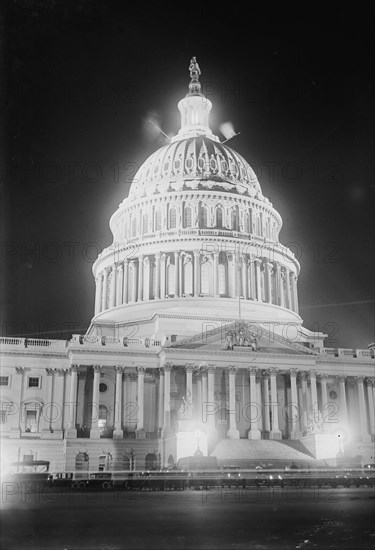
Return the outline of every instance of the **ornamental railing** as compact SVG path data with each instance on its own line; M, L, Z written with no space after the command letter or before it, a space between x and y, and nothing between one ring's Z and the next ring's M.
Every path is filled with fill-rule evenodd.
M5 337L0 337L0 345L3 350L13 347L20 348L51 348L51 351L65 349L69 343L65 340L41 339L31 338Z

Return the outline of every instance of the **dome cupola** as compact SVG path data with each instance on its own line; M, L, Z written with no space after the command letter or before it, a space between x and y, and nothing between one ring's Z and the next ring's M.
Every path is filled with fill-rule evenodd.
M172 140L172 142L190 137L206 136L219 143L219 138L213 134L209 127L209 115L212 108L212 104L201 92L201 85L199 81L201 71L195 57L192 57L189 68L191 81L189 85L189 93L178 104L178 108L181 114L181 128L176 136Z

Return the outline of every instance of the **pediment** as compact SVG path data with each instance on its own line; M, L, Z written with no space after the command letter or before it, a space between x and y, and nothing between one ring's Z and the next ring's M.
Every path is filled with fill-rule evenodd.
M237 322L226 324L208 331L199 333L189 337L181 339L165 346L169 348L186 349L200 349L204 350L240 352L258 353L299 354L316 356L320 353L317 350L311 349L300 343L291 340L266 327L244 322Z

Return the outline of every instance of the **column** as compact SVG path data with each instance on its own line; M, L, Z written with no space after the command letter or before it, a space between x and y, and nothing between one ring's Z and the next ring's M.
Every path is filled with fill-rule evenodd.
M84 408L85 396L86 375L87 375L86 371L81 371L83 372L78 372L78 388L77 403L77 407L76 424L82 428L85 423L84 420L85 406Z
M255 300L256 298L255 277L255 271L254 260L250 258L248 265L248 271L249 291L249 297L251 300Z
M98 423L99 419L99 406L100 404L99 391L100 375L102 368L100 365L94 365L93 368L94 375L93 380L93 395L92 400L91 421L90 438L96 439L100 439L100 432Z
M201 422L203 417L202 410L202 378L201 374L199 371L195 372L196 386L195 412L195 416L197 420L197 422Z
M120 263L117 267L117 279L116 300L116 306L120 306L123 302L123 285L124 267L123 263Z
M232 279L232 297L237 297L238 293L239 293L238 284L238 277L236 256L236 252L234 251L231 256L232 256L231 270L232 272L231 276L228 280Z
M113 439L123 439L122 420L122 407L123 409L122 400L122 382L124 367L120 366L115 366L114 369L116 374L115 389L115 399L114 424Z
M56 411L56 418L52 422L52 427L56 438L57 437L62 438L63 434L64 418L65 405L64 401L65 379L65 375L67 371L64 369L54 369L55 374L54 377L54 403Z
M163 364L164 374L164 431L167 432L170 430L170 375L172 368L172 364L168 362Z
M24 430L23 416L24 414L23 408L24 392L24 374L25 370L24 367L15 367L15 371L17 375L14 380L15 390L15 394L17 398L18 403L16 403L19 412L18 417L11 429L11 438L19 438Z
M371 437L368 432L367 425L367 418L365 404L364 387L363 383L365 378L360 376L354 376L357 383L359 406L360 431L360 437L362 442L371 442Z
M42 420L41 425L42 437L47 437L51 435L52 429L52 422L51 418L54 414L52 405L53 401L53 376L54 372L52 368L46 368L46 384L45 391L47 408L45 405L42 409Z
M262 374L263 396L263 429L265 437L269 439L270 427L270 412L269 389L269 375L267 371L263 371Z
M186 392L185 399L189 406L189 411L187 411L189 414L188 418L190 419L192 415L193 405L193 394L192 377L194 368L194 364L190 363L187 363L185 367L186 377Z
M160 296L160 272L161 254L156 252L155 257L155 294L154 298L159 300Z
M138 286L138 281L139 265L138 261L132 259L131 263L133 268L132 271L132 295L130 298L132 302L136 302L137 300L138 290L139 284Z
M102 279L101 275L98 275L95 280L96 282L95 306L95 315L97 315L101 310L102 290Z
M114 308L116 303L116 286L117 282L116 277L117 273L116 272L116 266L117 265L113 264L111 272L112 273L111 277L110 292L110 301L109 306L110 308Z
M289 427L290 439L299 439L301 434L299 428L300 412L300 408L298 402L297 379L297 369L289 369L290 376L291 388L291 400L288 406L288 420L291 425Z
M142 283L143 287L143 291L142 300L146 301L150 300L151 295L150 290L150 286L152 274L152 264L151 260L149 256L145 256L143 263L143 279Z
M372 440L374 440L375 434L375 416L374 407L373 388L374 380L371 378L367 378L366 381L367 392L368 402L369 415L370 427L370 431Z
M69 405L69 416L68 427L66 431L66 438L77 438L77 432L75 423L77 404L77 389L78 369L79 369L78 365L71 365L70 372L70 382Z
M235 383L235 378L237 370L235 366L228 366L229 390L229 429L227 433L227 439L239 439L239 432L236 425L236 406Z
M183 261L185 253L186 252L179 251L179 270L178 268L179 276L179 296L182 297L183 291Z
M328 403L327 384L327 380L328 376L324 373L321 373L317 376L319 376L321 388L321 409L323 420L323 430L324 428L324 420L328 411Z
M284 284L284 280L285 274L283 270L282 272L280 268L280 306L284 308L285 308L285 301Z
M213 272L214 280L214 297L219 297L219 252L214 252L213 255L213 268L214 274Z
M240 439L240 433L237 429L236 420L236 376L237 368L233 366L228 367L229 389L229 429L227 433L227 439Z
M206 367L201 367L201 371L202 389L202 405L208 401L208 388L207 381L208 383L207 375L207 371Z
M316 371L310 369L309 374L310 381L311 399L311 413L313 421L313 427L319 420L319 411L317 394L316 377Z
M175 298L179 296L179 251L175 251L174 254L174 296Z
M160 279L160 298L163 299L165 298L166 290L166 254L161 254L161 258Z
M158 397L158 422L159 434L162 429L164 424L164 373L163 369L159 369L159 376Z
M347 428L348 419L347 414L346 388L345 386L346 378L345 376L341 375L336 377L339 382L340 394L340 419L345 428Z
M137 402L138 406L137 410L138 418L136 431L136 435L137 439L145 439L144 422L144 377L146 369L142 367L137 367L138 378L137 387Z
M292 308L291 296L290 281L290 272L287 268L285 271L286 295L286 308L291 310Z
M102 299L102 306L101 310L104 311L107 309L107 301L108 281L108 268L105 268L104 271L103 280Z
M276 263L274 271L275 283L275 304L277 305L281 305L281 271L280 264Z
M215 435L216 429L215 417L216 415L216 407L214 393L214 382L215 366L211 364L207 368L207 401L208 405L206 409L207 415L207 419L209 431L209 435L211 436Z
M279 428L278 413L278 405L277 384L276 377L277 373L277 369L273 368L269 368L270 378L271 395L272 419L272 428L269 435L270 439L281 439L282 435Z
M259 259L255 259L254 261L255 265L255 280L256 296L256 300L258 301L262 301L261 282L261 270L260 268L261 264Z
M198 250L194 250L194 295L195 297L199 296L200 292L200 251Z
M257 402L257 391L256 384L257 368L249 368L250 388L250 406L247 410L249 411L250 419L250 428L248 434L248 439L255 440L261 439L261 433L258 427L258 421L261 414L261 408L260 403Z
M308 408L307 397L307 374L304 370L299 373L299 378L301 382L301 389L302 397L301 402L302 414L301 425L302 431L302 435L305 435L307 433L308 421L308 413L307 406Z
M294 274L292 274L292 282L293 280L292 288L293 298L294 310L297 314L299 309L298 302L298 296L297 285L298 279L296 275Z
M245 255L243 255L241 259L242 259L241 265L242 269L242 295L245 301L246 300L248 299L248 273L247 260Z
M268 262L264 262L265 278L265 298L268 303L272 303L272 296L271 275L271 270L272 266L273 265Z
M123 303L126 304L128 303L128 298L129 300L128 293L128 287L129 267L129 262L127 258L124 262L124 266L123 285Z
M138 296L137 300L142 302L143 298L143 255L140 255L138 259Z

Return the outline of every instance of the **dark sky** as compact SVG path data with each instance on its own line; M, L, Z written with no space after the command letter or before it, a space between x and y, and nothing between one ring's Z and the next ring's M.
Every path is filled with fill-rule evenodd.
M2 218L2 335L68 338L72 332L83 332L89 324L94 310L94 282L91 270L97 252L112 242L108 220L128 191L134 171L154 150L165 143L143 121L154 112L165 132L175 134L180 127L176 102L187 93L189 59L196 55L201 68L203 88L213 104L211 126L216 133L221 122L231 121L239 135L230 144L255 168L264 194L269 197L283 218L281 242L291 247L300 260L299 299L304 326L329 333L328 346L365 347L374 339L374 115L373 2L352 4L300 3L298 8L280 2L277 11L272 3L244 10L235 3L221 4L188 3L91 2L22 1L3 3L3 82L5 86L5 122L2 156L3 209Z

